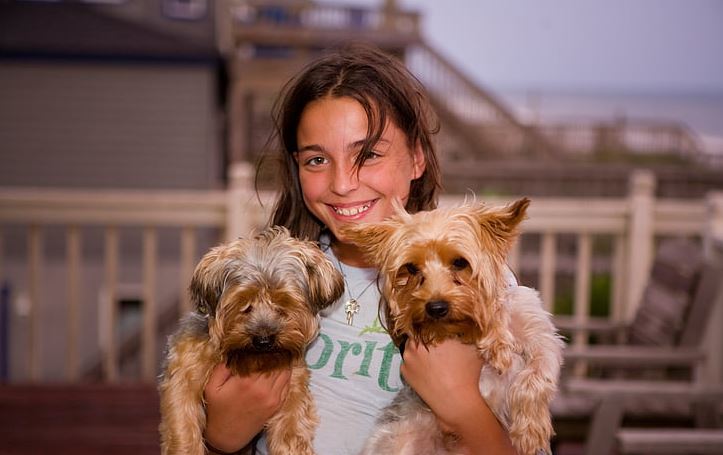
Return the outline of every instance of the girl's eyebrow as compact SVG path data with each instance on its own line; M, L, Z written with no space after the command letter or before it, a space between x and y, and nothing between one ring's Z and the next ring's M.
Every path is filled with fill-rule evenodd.
M297 153L299 153L307 151L319 152L323 152L326 150L321 145L315 144L310 144L312 145L307 145L302 147L298 149Z
M326 152L326 149L322 146L318 144L309 144L311 145L306 145L298 149L297 153L309 151L314 152ZM366 143L366 139L360 139L362 140L355 141L348 145L347 150L357 150L361 148ZM388 144L391 142L384 138L380 138L377 144Z

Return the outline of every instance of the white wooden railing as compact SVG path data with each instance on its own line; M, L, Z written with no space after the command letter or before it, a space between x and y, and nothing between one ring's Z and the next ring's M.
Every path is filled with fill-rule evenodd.
M184 312L189 308L186 289L195 263L203 252L198 250L197 233L200 229L217 228L222 240L234 238L264 224L274 194L257 195L253 189L253 169L245 162L232 167L229 189L209 191L124 191L12 188L0 188L0 283L9 282L14 291L9 313L21 313L27 322L27 342L22 348L27 364L27 375L10 375L10 379L42 381L47 379L42 367L49 356L65 356L62 380L77 381L80 373L79 340L82 334L81 315L94 305L106 307L94 309L100 314L98 331L104 378L109 381L118 380L117 309L114 303L119 290L119 270L124 264L119 246L119 230L130 227L142 229L142 252L138 263L130 265L142 271L141 377L151 382L158 372L158 295L162 289L172 287L171 293L178 296L179 311ZM629 321L643 292L654 250L655 238L663 236L692 236L709 244L713 238L723 239L723 193L711 193L703 200L661 200L654 197L655 180L651 172L639 171L632 174L629 195L621 199L534 198L523 228L523 236L539 236L539 250L533 251L516 248L509 259L512 269L521 270L530 257L537 272L536 284L550 310L557 294L556 278L564 258L557 250L560 236L575 236L576 242L572 272L574 278L573 317L583 323L590 313L590 288L594 258L593 243L598 236L608 237L613 247L608 259L612 281L610 316L617 321ZM44 271L49 264L44 251L44 233L51 228L64 230L63 292L57 296L48 291ZM103 229L103 255L97 282L83 281L83 228L89 226ZM159 230L169 227L179 229L178 258L174 262L175 284L159 278ZM66 315L65 352L58 352L44 336L48 331L44 324L60 323L41 317L53 305L67 305L60 313ZM25 257L8 256L7 231L13 229L25 231ZM104 297L96 302L83 301L83 289L95 286ZM723 338L712 329L710 352L723 351ZM441 205L456 204L465 197L448 195L442 198ZM721 359L712 359L712 367L720 381ZM485 200L491 203L505 203L513 198ZM581 334L572 341L578 345L587 341ZM713 317L723 321L723 312L719 307Z

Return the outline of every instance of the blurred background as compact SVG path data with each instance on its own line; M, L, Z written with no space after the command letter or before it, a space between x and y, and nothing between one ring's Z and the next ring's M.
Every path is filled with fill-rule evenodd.
M371 41L402 58L430 91L443 127L439 138L449 192L470 190L491 194L622 194L631 164L657 168L659 195L701 196L710 187L720 187L723 150L723 64L719 58L721 37L721 2L658 0L591 2L560 1L548 6L529 1L510 3L459 0L448 4L424 0L319 2L304 10L305 2L281 1L257 9L256 2L217 2L185 0L2 1L2 56L2 165L0 181L9 186L37 186L177 188L211 188L225 185L230 162L256 160L270 131L268 111L282 83L322 49L350 40ZM236 4L228 15L226 4ZM384 13L395 10L394 20ZM485 162L471 167L467 161Z
M637 343L665 346L665 359L678 354L675 374L656 363L656 375L715 391L723 384L723 336L705 328L723 324L723 303L717 288L707 294L701 314L693 303L701 288L704 265L719 259L723 220L723 3L716 0L473 1L391 0L0 0L0 382L0 454L56 452L157 453L157 397L154 389L166 336L190 305L185 289L195 261L214 243L246 233L264 223L273 195L274 165L260 166L258 193L253 181L271 129L271 107L285 81L326 49L352 41L370 42L403 60L428 91L442 128L437 138L444 176L444 205L471 195L500 204L522 194L534 199L522 240L509 259L523 284L539 288L549 309L567 329L571 346L579 349L626 336L599 336L589 331L601 319L627 329L640 318L669 336ZM560 398L557 453L581 453L598 399L576 408ZM691 278L685 288L649 297L660 251L669 240L690 242L698 252L675 254L675 269ZM641 311L647 301L668 302L683 302L673 312L653 306L654 322ZM572 377L588 377L590 364L577 364L570 355ZM561 422L572 416L578 431L565 432ZM671 423L696 426L689 413ZM621 375L592 369L598 379ZM708 413L720 421L720 405ZM645 422L660 425L659 414ZM699 334L693 344L686 331Z

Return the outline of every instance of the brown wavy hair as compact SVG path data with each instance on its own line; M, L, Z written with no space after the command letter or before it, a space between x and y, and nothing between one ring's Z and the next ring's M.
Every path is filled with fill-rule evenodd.
M293 155L297 150L297 131L303 111L313 101L327 97L339 98L348 97L358 102L364 109L368 119L369 129L355 164L357 172L381 136L388 118L405 134L410 150L418 143L425 157L425 172L412 182L406 208L411 213L436 208L438 195L441 188L441 173L432 136L439 131L438 121L430 105L424 87L399 60L370 45L354 44L331 51L307 66L285 85L273 109L274 131L268 144L275 144L272 151L268 145L264 158L275 155L279 163L279 192L269 224L285 226L298 238L317 240L324 226L305 206L299 180L298 165Z

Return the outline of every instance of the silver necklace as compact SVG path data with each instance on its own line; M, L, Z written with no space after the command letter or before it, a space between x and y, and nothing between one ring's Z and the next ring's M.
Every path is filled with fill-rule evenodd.
M340 261L335 254L335 257L344 280L346 292L350 298L344 303L344 309L346 316L346 323L351 326L353 322L354 315L358 313L360 309L360 306L357 299L360 299L371 286L375 282L372 279L356 298L352 295L350 287L348 283L346 274Z

